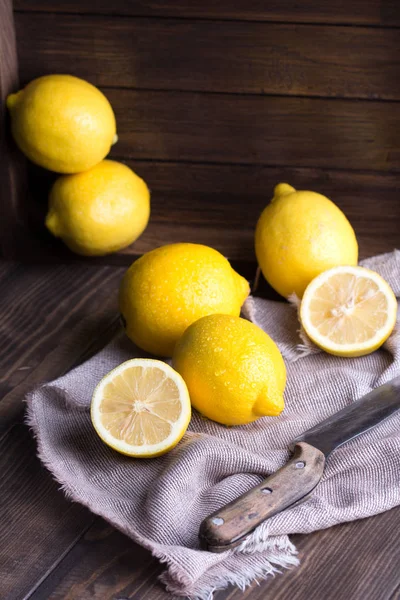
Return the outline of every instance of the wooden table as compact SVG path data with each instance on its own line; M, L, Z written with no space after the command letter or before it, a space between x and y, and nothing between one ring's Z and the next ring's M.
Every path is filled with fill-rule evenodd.
M35 443L24 421L23 397L38 383L55 378L86 358L109 339L118 326L116 292L123 269L119 267L96 267L79 264L59 265L24 265L4 261L0 265L1 390L0 415L1 436L0 467L0 501L1 505L0 542L0 598L4 600L86 599L111 600L163 600L170 597L156 580L162 569L149 553L81 506L66 500L58 485L37 459ZM400 553L398 543L400 512L398 508L372 518L338 526L306 536L295 536L302 566L242 592L232 588L216 593L215 600L237 600L241 598L287 600L392 600L400 598Z

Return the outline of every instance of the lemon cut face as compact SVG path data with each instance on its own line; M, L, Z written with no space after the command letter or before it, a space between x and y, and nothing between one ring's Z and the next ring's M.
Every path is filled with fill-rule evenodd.
M91 409L92 422L100 438L109 446L119 452L134 457L152 457L165 453L176 445L184 435L191 417L191 407L187 387L181 376L168 365L161 361L148 359L132 359L120 365L102 379L95 390L92 400Z
M340 266L329 270L316 277L309 285L304 294L300 309L301 322L308 336L320 347L327 352L341 356L353 357L368 354L381 346L390 335L396 323L397 311L397 302L393 292L387 282L375 272L359 266Z

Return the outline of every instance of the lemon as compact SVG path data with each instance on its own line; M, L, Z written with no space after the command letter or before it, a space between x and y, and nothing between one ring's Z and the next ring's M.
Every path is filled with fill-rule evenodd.
M310 283L305 292L300 307L300 318L304 329L311 340L325 351L339 356L354 357L371 353L382 345L390 335L396 323L397 309L397 302L393 292L387 282L375 272L362 267L341 266L329 270L321 274Z
M161 455L176 446L186 432L191 416L191 408L188 390L181 376L168 365L160 361L147 359L133 359L123 363L106 375L97 386L94 392L91 405L91 417L93 425L101 439L109 446L120 453L130 456L147 458Z
M338 207L323 195L310 191L297 191L288 184L282 183L275 187L273 199L260 216L256 229L255 240L255 247L258 263L265 278L278 293L285 297L295 293L301 299L305 289L312 279L325 270L338 265L356 265L358 260L358 246L354 232L348 220Z
M193 407L206 417L225 425L241 425L249 423L263 416L278 416L284 408L283 394L286 381L286 371L284 362L279 350L271 338L261 329L247 320L232 316L215 314L199 319L186 330L176 346L172 362L175 369L181 374L187 385Z
M7 97L7 106L10 112L12 134L18 146L31 161L47 169L62 173L73 173L86 170L98 163L109 153L111 145L116 141L116 124L113 111L107 99L96 87L81 79L68 75L47 75L34 80L23 89Z
M125 323L127 335L141 348L151 353L162 356L171 356L176 342L190 324L203 316L214 313L224 313L238 316L242 305L249 292L248 282L232 269L227 259L214 249L200 244L180 243L163 246L149 252L133 263L122 279L119 298L121 314Z
M78 174L64 175L58 178L52 188L49 198L49 209L46 219L46 225L52 234L63 239L67 246L76 253L89 256L102 255L117 251L129 245L139 237L148 223L150 211L150 194L145 182L124 164L109 160L104 160L87 171Z

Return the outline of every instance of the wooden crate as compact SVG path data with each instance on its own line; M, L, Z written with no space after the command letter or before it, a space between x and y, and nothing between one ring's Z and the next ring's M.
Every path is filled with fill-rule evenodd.
M101 262L130 262L132 257L164 243L190 241L210 244L235 261L254 262L253 237L257 217L270 198L275 184L280 181L326 194L342 208L355 228L362 258L400 245L399 173L400 169L400 3L396 0L310 0L302 3L295 0L243 0L142 1L36 0L0 0L0 48L1 136L0 156L1 246L6 258L67 260L73 256L46 232L43 225L48 189L55 176L26 163L10 139L4 102L6 95L34 78L47 73L72 73L98 85L111 102L116 113L119 139L110 156L127 163L146 180L152 191L152 215L148 228L138 241L116 256L104 257Z

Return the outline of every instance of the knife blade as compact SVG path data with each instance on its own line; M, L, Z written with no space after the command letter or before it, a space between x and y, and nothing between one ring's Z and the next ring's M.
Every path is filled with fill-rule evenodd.
M207 517L201 524L199 534L200 540L203 548L213 552L221 552L239 545L259 525L267 519L287 508L292 507L307 499L318 484L322 476L326 459L338 447L370 429L400 409L400 376L375 389L296 438L290 446L293 452L291 459L280 469L271 475L260 484Z

